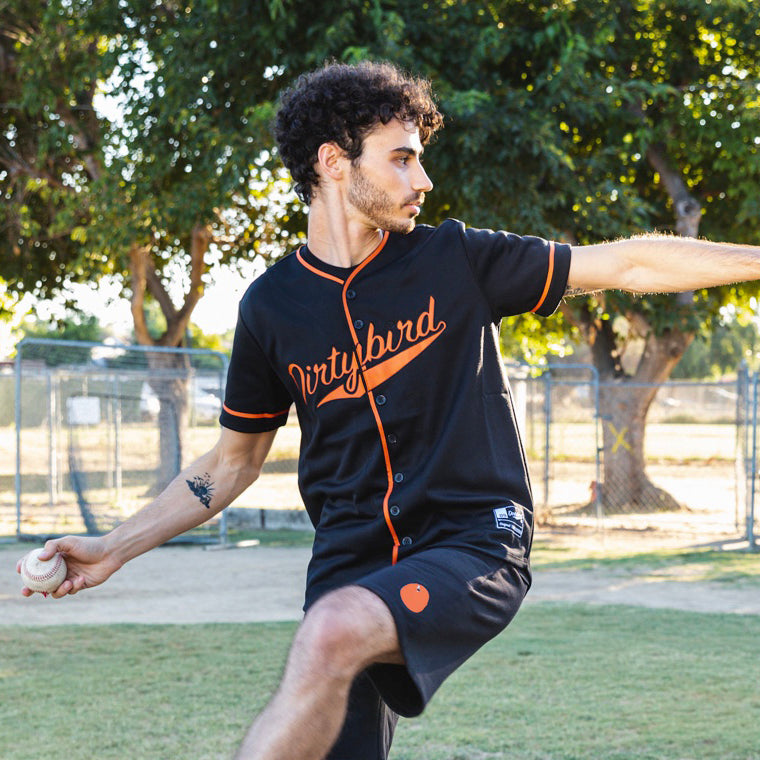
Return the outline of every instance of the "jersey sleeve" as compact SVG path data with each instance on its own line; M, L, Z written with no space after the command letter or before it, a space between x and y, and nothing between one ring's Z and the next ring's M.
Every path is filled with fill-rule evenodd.
M547 317L556 310L565 292L569 272L571 252L570 246L531 236L520 236L509 232L470 228L466 229L462 226L460 231L471 268L493 313L496 318L531 312Z
M274 371L259 343L246 326L243 320L239 315L235 332L226 385L225 399L220 417L221 426L240 432L251 433L270 431L286 423L292 400L287 390Z

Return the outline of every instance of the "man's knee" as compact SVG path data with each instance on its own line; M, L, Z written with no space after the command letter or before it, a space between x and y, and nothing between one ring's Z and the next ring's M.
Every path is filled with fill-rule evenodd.
M329 593L316 602L305 617L294 645L302 648L313 663L318 662L325 672L336 677L351 679L373 662L402 662L394 620L386 605L372 592L357 586L349 586Z

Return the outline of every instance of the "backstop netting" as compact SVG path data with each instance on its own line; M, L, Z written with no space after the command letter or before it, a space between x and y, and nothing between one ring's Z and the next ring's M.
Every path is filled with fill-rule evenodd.
M226 374L226 357L213 351L176 349L26 339L18 345L14 376L16 457L13 515L8 513L7 473L0 474L0 535L41 538L66 533L100 534L113 528L157 495L182 469L213 446L218 437L218 419ZM225 539L224 513L183 536L182 540L217 541Z

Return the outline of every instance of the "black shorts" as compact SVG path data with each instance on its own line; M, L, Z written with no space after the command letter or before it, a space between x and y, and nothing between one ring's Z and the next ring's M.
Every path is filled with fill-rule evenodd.
M355 584L373 592L385 602L394 617L405 665L379 664L371 666L355 683L349 700L348 715L340 738L328 757L333 760L386 758L398 715L412 717L419 715L444 680L482 646L502 631L515 616L531 583L530 571L475 551L442 547L426 550L357 580Z

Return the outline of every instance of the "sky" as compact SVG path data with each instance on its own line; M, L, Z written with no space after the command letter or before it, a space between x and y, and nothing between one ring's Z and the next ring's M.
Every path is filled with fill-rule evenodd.
M192 313L191 321L207 334L221 334L233 328L236 324L238 303L248 286L263 269L263 264L248 262L242 265L243 273L229 267L212 266L209 273L209 282L202 297ZM105 278L97 287L84 284L73 284L68 287L67 296L76 303L86 315L96 315L101 326L121 341L131 341L133 322L128 299L121 296L121 287L117 281ZM38 301L28 294L16 310L12 319L8 322L0 320L0 359L10 356L19 337L17 330L25 316L44 322L67 316L63 300ZM183 272L169 279L176 284L171 294L176 306L181 304L182 296Z
M249 264L244 275L228 267L213 266L209 274L210 282L206 286L204 294L193 311L191 319L204 333L213 334L223 333L235 326L237 317L237 305L249 285L261 271L261 267ZM130 337L133 323L129 301L120 296L121 288L117 282L105 281L96 291L86 285L72 286L72 293L84 312L97 315L101 324L118 336ZM180 307L182 300L182 276L171 279L177 285L171 295L176 306ZM55 316L55 312L51 310L51 316ZM55 308L61 309L59 303Z

